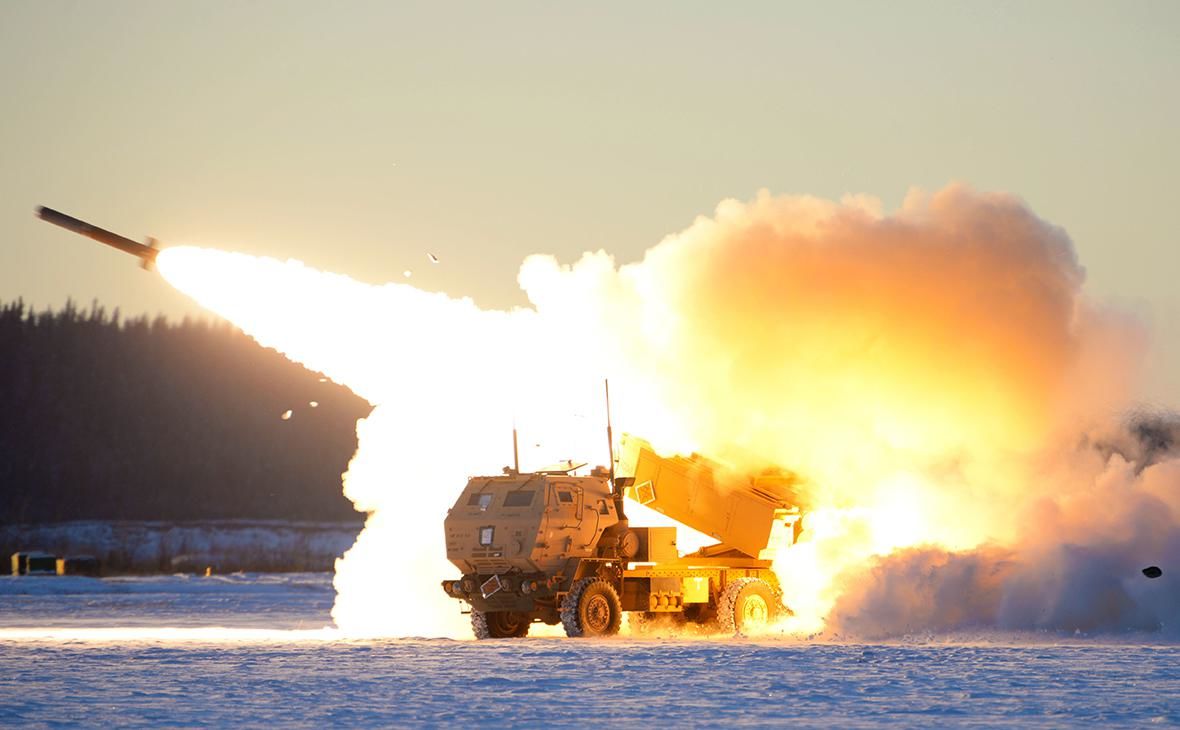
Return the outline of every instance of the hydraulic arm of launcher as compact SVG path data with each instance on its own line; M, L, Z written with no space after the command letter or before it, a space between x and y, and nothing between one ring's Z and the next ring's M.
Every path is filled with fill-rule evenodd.
M802 527L796 489L797 479L789 473L775 473L746 478L729 473L718 464L696 454L689 457L660 457L644 439L625 434L620 438L619 474L634 478L631 486L626 487L626 496L679 522L719 540L719 544L703 548L697 555L709 557L738 553L753 558L773 558L769 546L790 545L796 540Z

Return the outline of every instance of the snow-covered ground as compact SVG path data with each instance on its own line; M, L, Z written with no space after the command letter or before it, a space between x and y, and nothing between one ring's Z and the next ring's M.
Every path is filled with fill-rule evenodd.
M329 613L335 596L330 573L298 573L290 574L239 574L204 576L181 575L165 576L97 578L70 576L0 576L0 642L5 638L5 630L41 628L179 627L217 627L283 629L320 628L331 624Z
M1060 726L1077 723L1180 723L1180 646L1150 642L1150 637L975 636L874 645L817 642L535 639L470 642L433 639L349 640L324 630L333 596L329 574L245 575L202 578L175 576L118 579L0 578L0 726L125 725L212 726L403 726L407 725L580 726L593 722L630 726L828 725L847 727L890 725Z

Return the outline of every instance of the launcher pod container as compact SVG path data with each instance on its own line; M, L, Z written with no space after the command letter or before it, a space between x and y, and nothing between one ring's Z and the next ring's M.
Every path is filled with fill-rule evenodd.
M446 594L468 604L476 638L524 637L533 623L561 624L569 637L606 636L619 632L624 611L633 627L643 630L659 622L703 624L719 633L738 634L766 625L785 611L779 581L771 569L771 546L793 545L802 529L794 476L777 470L755 476L730 476L715 463L701 456L662 458L642 439L623 435L615 479L607 468L596 467L589 476L571 476L582 464L527 473L508 467L503 475L472 477L444 521L448 558L462 576L441 583ZM624 495L717 539L718 543L681 557L676 547L676 528L631 526L624 514Z

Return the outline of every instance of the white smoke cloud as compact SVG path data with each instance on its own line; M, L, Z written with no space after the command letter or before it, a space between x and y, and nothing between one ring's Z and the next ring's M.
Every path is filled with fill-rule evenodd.
M810 508L804 540L776 564L802 631L820 628L882 636L923 626L1146 627L1161 620L1158 591L1125 571L1173 543L1170 512L1145 543L1115 537L1145 533L1144 518L1175 509L1177 474L1161 459L1138 470L1115 436L1076 445L1130 403L1144 339L1137 325L1083 298L1084 272L1064 231L1043 221L1013 196L951 186L932 195L914 191L894 215L866 195L837 202L761 193L750 203L729 201L648 251L641 262L618 266L606 252L590 253L571 266L537 255L523 264L519 279L534 308L496 313L399 283L374 288L298 265L206 251L164 251L159 265L169 280L252 335L352 388L378 406L358 428L359 450L345 478L346 494L371 517L357 544L337 567L335 621L356 634L467 635L458 607L437 585L455 572L443 558L442 517L470 473L494 473L508 460L511 422L520 424L531 465L568 457L604 461L599 384L610 376L618 431L637 433L665 450L696 451L792 468L807 480ZM1113 607L1091 622L1073 618L1074 596L1112 595ZM1058 589L1037 578L1049 565L1063 578ZM1088 579L1070 566L1103 566Z

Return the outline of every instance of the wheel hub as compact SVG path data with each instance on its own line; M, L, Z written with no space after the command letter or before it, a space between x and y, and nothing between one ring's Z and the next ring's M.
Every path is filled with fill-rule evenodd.
M585 612L585 622L587 628L596 633L604 633L609 626L611 613L609 604L606 598L600 595L594 595L587 602Z
M742 610L742 626L765 626L769 621L769 607L765 598L759 595L751 595L745 601Z

